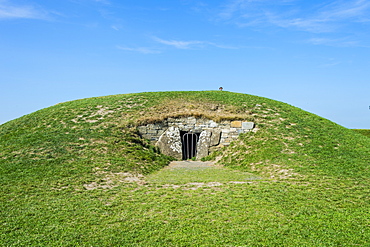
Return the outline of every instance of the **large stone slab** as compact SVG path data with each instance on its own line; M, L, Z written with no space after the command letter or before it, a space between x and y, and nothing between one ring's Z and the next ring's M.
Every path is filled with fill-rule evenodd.
M171 156L177 159L182 159L182 146L179 128L175 127L169 127L160 137L157 143L157 145L162 153L166 155Z
M207 156L209 153L209 149L211 138L212 132L207 130L205 130L200 133L199 140L197 144L197 156L196 154L197 159L200 159Z
M216 146L220 143L221 135L221 130L219 129L215 129L211 132L212 134L210 140L210 146Z

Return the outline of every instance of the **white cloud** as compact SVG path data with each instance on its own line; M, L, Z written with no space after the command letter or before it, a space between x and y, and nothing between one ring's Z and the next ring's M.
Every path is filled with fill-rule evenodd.
M357 19L367 14L370 8L370 2L367 0L354 0L350 1L335 1L327 6L326 5L324 9L319 12L321 19L326 20L337 20L353 18Z
M112 25L111 28L117 31L119 31L121 29L120 26L114 25Z
M338 47L352 47L357 46L355 47L361 46L358 41L351 40L348 38L333 39L331 38L313 38L308 40L308 43L315 45L322 45Z
M28 19L47 19L48 15L46 11L39 9L36 8L32 6L16 6L11 4L7 1L0 1L0 19L15 19L19 18Z
M199 41L188 41L170 40L165 40L155 37L152 38L159 43L166 45L172 46L179 49L188 49L193 48L196 46L202 45L206 43L205 42Z
M167 40L161 39L157 37L153 37L153 40L161 44L162 44L174 47L178 49L191 49L202 48L208 46L212 46L223 49L239 49L236 47L224 45L220 45L212 42L204 41L200 41L196 40L190 41L170 40Z
M265 26L270 25L285 28L290 28L308 32L319 33L331 32L336 31L350 24L369 21L368 17L370 14L370 0L336 0L329 3L302 7L296 0L233 0L219 12L219 16L222 20L233 23L239 26Z
M132 48L123 46L116 46L117 49L128 51L136 52L144 54L157 54L161 53L161 51L149 48L143 47Z

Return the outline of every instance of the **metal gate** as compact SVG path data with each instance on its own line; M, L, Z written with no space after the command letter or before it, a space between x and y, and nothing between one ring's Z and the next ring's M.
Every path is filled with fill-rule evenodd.
M187 133L182 136L183 152L183 159L185 160L190 159L194 157L196 157L196 148L198 140L198 136L196 134L192 133Z

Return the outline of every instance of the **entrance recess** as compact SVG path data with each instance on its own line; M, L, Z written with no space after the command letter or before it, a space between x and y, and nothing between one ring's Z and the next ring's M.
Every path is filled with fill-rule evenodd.
M197 149L197 143L199 139L199 134L189 132L182 135L181 142L182 140L182 146L183 160L192 159L190 158L196 157Z

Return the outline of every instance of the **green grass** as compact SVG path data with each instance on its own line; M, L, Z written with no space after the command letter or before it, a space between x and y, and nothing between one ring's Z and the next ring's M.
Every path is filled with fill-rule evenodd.
M256 176L249 173L239 171L228 168L220 167L206 167L184 168L169 168L163 169L147 176L147 181L154 184L159 185L163 184L168 185L168 184L181 185L191 183L208 183L217 182L216 185L225 183L234 182L239 182L243 183L249 181L255 180L259 180L260 178ZM201 186L204 184L200 184Z
M356 132L368 137L370 137L370 130L368 129L354 129L355 132L356 130Z
M0 246L368 246L370 242L370 170L370 139L362 134L349 130L327 120L284 103L251 95L214 91L199 92L165 92L117 95L66 102L41 110L4 124L0 126ZM173 159L163 155L147 141L140 138L135 128L138 122L155 121L164 117L160 111L166 111L174 116L191 115L216 117L214 110L206 108L215 105L221 110L222 118L243 118L255 122L258 131L244 134L228 147L210 155L206 160L220 159L218 164L225 166L211 169L162 169ZM175 102L183 102L184 109L178 109ZM199 107L200 103L208 107Z

